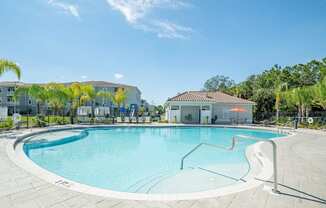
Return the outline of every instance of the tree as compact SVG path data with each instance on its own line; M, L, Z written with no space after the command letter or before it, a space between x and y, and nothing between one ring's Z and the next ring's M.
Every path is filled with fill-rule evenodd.
M326 77L326 58L322 59L322 61L320 65L320 81L323 81Z
M112 93L105 91L102 90L102 91L97 92L97 97L103 98L103 102L107 100L112 100L113 95L112 94Z
M165 111L163 106L161 105L157 105L159 106L155 106L155 113L159 114L157 115L162 115Z
M297 116L300 117L301 117L301 111L300 107L301 105L301 101L300 97L298 93L298 89L296 88L289 90L284 93L284 97L286 102L288 106L294 106L297 110Z
M9 71L13 72L17 77L19 80L21 77L21 70L18 64L15 63L11 61L4 59L0 59L0 76L6 72Z
M314 103L321 107L325 110L326 110L326 77L324 77L324 78L321 82L316 85L315 85L313 89L315 98L314 99Z
M237 84L223 84L223 76L217 76L207 80L204 86L204 90L213 91L220 90L220 91L242 98L256 102L254 113L254 119L270 119L271 116L276 114L277 119L279 116L280 109L286 109L287 111L300 113L300 116L308 115L311 109L313 104L320 105L323 99L317 99L317 94L315 99L311 97L312 93L311 86L317 85L317 84L326 77L326 58L319 60L315 60L302 64L298 64L291 66L282 67L278 65L273 66L259 74L249 76L246 80ZM294 93L293 89L297 88L295 91L297 103L293 104L289 104L289 94ZM285 104L286 105L281 105L283 100L286 100ZM287 94L287 100L285 99L283 94ZM301 102L299 107L297 102ZM302 108L299 111L298 108Z
M37 114L44 114L44 108L42 109L46 103L49 97L49 95L47 89L43 86L38 85L34 84L33 85L27 88L28 96L32 98L36 101L37 105Z
M274 90L275 97L275 101L276 117L277 122L279 119L279 115L281 100L282 100L283 90L286 90L287 88L287 83L281 83L281 82L279 79L276 83Z
M74 123L73 119L75 115L77 109L80 105L81 104L80 99L82 92L80 83L72 83L71 85L67 86L63 89L63 93L64 92L69 104L69 110L70 120L72 124Z
M88 102L91 102L92 114L93 119L94 117L94 112L95 100L97 96L96 92L93 86L91 85L81 85L81 95L80 100L82 104L84 104Z
M68 100L68 97L65 92L65 87L63 84L51 83L46 86L46 87L48 94L48 103L49 105L52 109L54 114L57 115L58 115L59 110L62 110L62 113L64 113L64 109Z
M121 106L121 104L123 104L127 98L127 94L126 90L122 88L118 88L114 95L113 94L112 100L118 107L119 109Z
M310 110L313 103L313 98L314 98L313 94L314 94L313 90L313 86L306 86L301 88L300 88L299 92L302 99L302 116L308 117L309 115ZM303 121L303 118L302 119Z
M232 80L229 78L230 77L217 75L207 80L204 84L204 90L207 91L220 91L225 92L230 88L234 86L235 84L234 80Z
M22 96L28 96L29 91L29 87L21 86L19 86L15 91L13 97L14 101L18 101L18 99Z
M20 96L25 95L26 95L30 97L36 101L37 105L37 114L39 114L44 113L44 109L40 109L45 105L49 98L49 94L48 89L44 86L34 84L30 86L21 86L16 89L13 97L16 101Z

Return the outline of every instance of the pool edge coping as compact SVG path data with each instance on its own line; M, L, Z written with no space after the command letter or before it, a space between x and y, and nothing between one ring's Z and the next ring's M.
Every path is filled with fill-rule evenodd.
M152 194L134 193L111 191L113 190L99 188L75 182L53 173L39 166L29 159L23 150L23 140L35 135L57 131L77 129L81 129L103 127L165 127L173 127L184 126L193 127L194 125L127 125L93 125L89 126L73 126L51 129L40 130L40 131L30 133L26 133L9 142L7 145L7 154L12 162L24 170L49 183L72 191L109 198L129 200L150 201L166 201L189 200L209 198L227 195L237 193L254 188L264 183L264 180L270 179L273 175L273 169L272 162L262 150L261 146L265 143L263 142L258 142L247 147L246 153L246 157L249 162L250 168L248 175L249 175L253 166L258 166L257 161L253 163L255 157L260 161L261 165L259 173L253 176L247 181L245 183L237 184L206 191L189 193L163 194ZM270 128L250 126L207 125L195 125L197 127L237 128L275 131L275 128ZM271 139L279 141L290 138L295 135L293 132L288 135ZM254 179L259 177L259 180Z

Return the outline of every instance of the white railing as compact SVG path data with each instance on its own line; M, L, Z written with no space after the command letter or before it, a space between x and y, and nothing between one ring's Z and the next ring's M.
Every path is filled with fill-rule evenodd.
M215 148L224 149L229 151L233 151L235 147L236 143L236 141L240 139L247 140L257 141L266 142L272 144L273 152L273 172L274 182L274 186L272 190L275 193L280 193L280 191L278 189L278 183L277 164L277 147L276 143L272 140L265 139L259 138L243 135L237 135L232 138L232 143L231 147L226 147L213 144L205 143L201 143L196 146L192 149L186 154L181 158L181 162L180 169L183 170L184 166L184 161L185 159L199 148L204 145L210 146Z

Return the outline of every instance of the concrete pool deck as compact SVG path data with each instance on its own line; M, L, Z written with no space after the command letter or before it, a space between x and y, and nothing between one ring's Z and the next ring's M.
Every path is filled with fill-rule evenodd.
M205 199L178 201L145 201L123 200L108 198L85 194L69 190L65 188L48 183L17 166L9 158L6 151L7 145L19 135L30 133L31 130L16 131L1 133L0 142L0 208L11 207L108 207L165 207L188 208L205 207L209 208L214 207L220 208L243 207L308 207L326 207L326 132L307 130L298 130L296 135L289 138L277 141L278 149L279 177L281 195L274 195L265 189L273 184L266 182L259 186L249 190L233 194ZM270 148L264 146L263 150L270 155ZM39 129L33 129L33 133L41 130Z

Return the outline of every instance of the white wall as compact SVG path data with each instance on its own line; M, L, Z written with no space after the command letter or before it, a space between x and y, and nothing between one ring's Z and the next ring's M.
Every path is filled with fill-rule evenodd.
M179 106L179 110L171 110L170 107L167 111L167 119L169 123L180 123L181 121L181 113L180 108Z
M244 122L248 123L252 123L253 119L252 111L253 105L249 104L214 104L213 106L213 110L212 117L214 118L215 114L217 117L217 123L227 123L231 121L231 119L234 120L239 120L239 123L244 123ZM241 108L245 109L246 112L240 112L238 113L234 112L230 112L230 110L233 108Z
M213 107L211 103L190 102L189 102L170 102L166 110L166 117L169 123L176 123L174 122L180 123L181 121L181 114L182 106L196 106L201 108L200 117L201 124L209 124L211 123L212 113ZM179 110L171 110L171 106L179 106ZM202 110L202 106L209 106L209 110ZM208 116L208 120L207 118Z
M133 104L137 104L139 107L141 104L141 94L137 88L133 87L128 87L127 89L126 87L127 93L127 98L125 103L128 105Z

